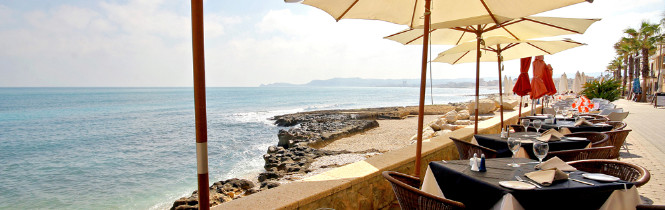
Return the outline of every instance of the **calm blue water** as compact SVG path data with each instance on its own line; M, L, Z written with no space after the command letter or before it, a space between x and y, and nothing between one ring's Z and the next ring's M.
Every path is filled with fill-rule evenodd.
M196 175L193 94L192 88L0 88L0 209L70 208L89 209L158 209L170 207L175 199L189 194L196 189ZM207 88L207 97L209 144L209 169L211 182L234 177L248 177L263 170L263 156L268 146L277 144L277 128L268 118L275 115L312 110L417 105L418 88ZM434 101L438 104L472 100L473 89L460 89L434 88ZM496 90L482 89L480 93L492 93ZM429 94L426 103L431 104Z

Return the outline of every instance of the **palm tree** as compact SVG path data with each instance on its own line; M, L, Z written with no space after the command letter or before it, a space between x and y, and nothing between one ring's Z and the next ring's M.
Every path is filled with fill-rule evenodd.
M628 68L629 68L628 72L629 76L628 85L630 92L632 92L632 83L635 75L640 73L636 69L636 64L637 64L636 60L639 55L639 50L637 42L638 32L632 28L628 28L623 31L628 36L622 38L620 42L622 42L621 46L624 51L628 54Z
M614 45L614 47L618 56L622 58L621 59L624 63L625 68L624 69L622 81L622 96L625 96L626 86L626 85L628 81L628 72L630 51L630 45L622 38L621 40ZM630 89L630 85L628 88Z
M655 45L657 40L657 36L659 29L659 24L652 24L648 22L643 21L637 35L636 43L640 50L642 55L642 65L641 72L643 81L642 86L644 90L648 90L647 84L648 78L651 74L650 75L649 60L649 55L653 54L655 50ZM646 93L642 95L639 101L646 101Z

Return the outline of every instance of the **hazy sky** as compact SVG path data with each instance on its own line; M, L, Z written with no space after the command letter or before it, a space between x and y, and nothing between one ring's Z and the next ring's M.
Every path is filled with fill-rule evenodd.
M134 0L112 1L66 0L0 0L0 86L192 86L191 28L189 0ZM306 5L285 3L281 0L205 0L205 38L207 86L254 86L276 82L305 83L314 79L327 79L337 77L352 77L390 79L410 79L419 77L421 46L406 46L381 38L402 30L406 27L380 21L354 20L342 20L338 22L320 10ZM654 23L661 19L665 6L665 0L595 0L593 4L583 3L537 15L546 16L588 18L603 18L588 29L587 34L568 37L589 45L545 57L545 61L553 66L555 78L563 72L572 73L576 71L602 72L614 55L613 45L622 35L622 30L628 27L639 27L641 20L649 20ZM470 78L475 76L474 64L453 65L433 63L433 78ZM484 63L481 67L481 77L497 77L496 63ZM519 71L518 61L506 61L505 74L516 77ZM437 54L451 46L434 46L432 53Z

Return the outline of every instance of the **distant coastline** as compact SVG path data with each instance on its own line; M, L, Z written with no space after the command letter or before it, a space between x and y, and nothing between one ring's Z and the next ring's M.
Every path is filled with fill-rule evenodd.
M304 84L280 83L263 84L258 87L419 87L420 81L419 79L374 79L352 78L331 78L333 79L319 80L313 80ZM475 79L469 78L460 78L458 79L436 79L432 80L433 87L440 88L464 88L475 87ZM481 78L480 86L498 86L498 80L486 80Z

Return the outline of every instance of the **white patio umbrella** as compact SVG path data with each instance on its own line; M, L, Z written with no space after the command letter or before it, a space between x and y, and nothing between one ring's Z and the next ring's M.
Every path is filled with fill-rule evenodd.
M581 91L581 75L579 71L577 73L576 71L575 77L573 81L572 87L572 91L577 94L579 94Z
M514 94L513 93L512 90L514 85L511 77L508 77L506 80L504 76L504 84L505 82L504 89L504 95L510 96Z
M573 41L568 39L552 41L530 40L517 40L506 37L499 36L497 37L488 37L484 39L485 45L480 50L484 51L484 56L477 58L472 52L477 50L478 45L477 41L470 41L449 49L439 54L433 61L454 64L474 62L498 62L499 70L499 75L501 72L501 62L505 60L509 60L532 56L545 55L550 55L572 48L584 45L586 44ZM500 87L500 110L501 126L503 126L503 98L501 92L501 84ZM478 113L476 109L476 117Z
M332 16L335 20L348 19L363 19L380 20L408 26L410 28L421 28L425 31L429 31L430 27L435 28L449 28L492 23L499 24L511 20L583 2L584 0L513 0L509 1L503 0L467 0L463 1L455 0L438 0L435 4L431 4L431 0L307 0L285 0L285 2L298 2L318 8ZM423 47L421 67L421 77L419 111L415 169L415 175L419 176L420 168L424 111L424 101L427 65L429 33L422 33L422 41ZM593 0L585 0L591 3ZM475 94L478 95L478 89Z
M560 76L558 91L559 94L564 94L569 91L568 88L568 81L567 76L564 72L561 77Z

